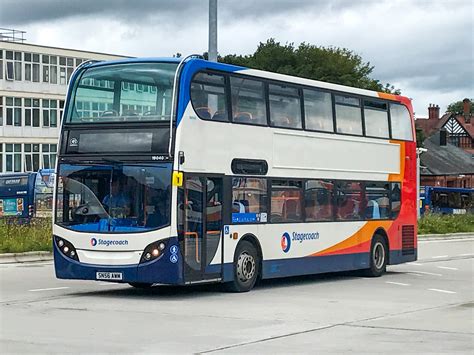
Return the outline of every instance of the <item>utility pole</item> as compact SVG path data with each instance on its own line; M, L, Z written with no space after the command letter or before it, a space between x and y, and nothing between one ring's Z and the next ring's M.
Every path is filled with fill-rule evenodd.
M209 0L209 41L208 56L208 60L211 61L217 62L217 0Z

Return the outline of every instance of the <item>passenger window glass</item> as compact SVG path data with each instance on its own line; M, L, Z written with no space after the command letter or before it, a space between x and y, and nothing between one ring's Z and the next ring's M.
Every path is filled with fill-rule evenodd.
M364 214L367 203L364 192L362 183L358 182L338 182L338 185L336 201L336 220L361 220L364 218Z
M277 85L269 85L269 93L270 115L271 124L276 127L291 128L302 128L301 111L301 106L298 89Z
M397 218L401 208L401 184L399 183L392 183L391 188L391 217L393 218Z
M387 219L390 217L389 188L389 183L370 182L366 182L366 190L367 204L365 212L365 219Z
M266 125L267 121L266 116L266 106L263 82L259 81L234 77L230 77L232 105L233 122L240 123L245 123L259 125Z
M305 125L306 129L312 130L332 132L334 131L333 116L331 94L326 92L304 89L303 91L305 112Z
M396 104L391 104L390 107L391 122L392 134L392 139L413 140L412 127L410 115L408 109L404 105Z
M271 223L294 222L302 221L302 188L301 190L302 183L299 181L281 181L277 180L272 182L271 203Z
M333 219L333 197L334 185L331 181L317 180L308 180L305 185L305 214L306 222L329 221Z
M195 76L191 85L191 98L195 111L200 118L207 120L224 121L228 121L228 114L225 84L225 79L223 75L207 73L200 73Z
M337 132L341 133L357 135L362 135L362 121L360 105L360 100L356 98L337 95L335 96L336 108L336 118Z
M233 198L232 211L232 223L252 223L267 222L267 183L266 179L256 178L232 178L232 194Z
M385 103L370 101L364 101L364 113L366 133L367 136L374 137L389 138L389 130L388 117L387 104Z

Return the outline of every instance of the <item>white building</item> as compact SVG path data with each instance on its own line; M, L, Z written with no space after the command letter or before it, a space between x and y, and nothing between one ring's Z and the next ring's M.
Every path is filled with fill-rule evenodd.
M28 44L14 41L0 41L0 172L15 172L36 171L41 168L54 168L56 156L60 122L62 115L68 82L73 71L80 63L86 60L110 60L124 57L121 56Z

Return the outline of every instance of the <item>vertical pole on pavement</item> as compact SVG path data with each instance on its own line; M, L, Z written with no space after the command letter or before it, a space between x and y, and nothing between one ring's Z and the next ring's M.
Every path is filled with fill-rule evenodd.
M208 56L208 60L211 61L217 62L217 0L209 0L209 41Z

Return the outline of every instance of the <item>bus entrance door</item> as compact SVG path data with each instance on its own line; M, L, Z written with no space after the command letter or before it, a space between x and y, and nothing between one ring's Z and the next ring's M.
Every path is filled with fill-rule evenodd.
M181 240L181 249L184 255L184 281L188 283L204 280L213 280L220 279L222 274L222 225L223 187L222 178L195 176L185 176L184 188L183 205L184 222Z

